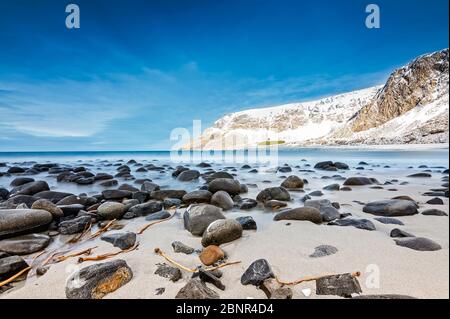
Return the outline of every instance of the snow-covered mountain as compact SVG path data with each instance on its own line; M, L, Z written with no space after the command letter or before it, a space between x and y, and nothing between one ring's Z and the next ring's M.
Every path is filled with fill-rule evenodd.
M446 49L441 51L419 57L408 65L393 72L384 87L374 87L362 90L338 95L310 102L289 104L267 108L254 109L226 115L205 131L189 148L200 149L238 149L255 147L259 145L280 144L291 146L324 145L385 144L418 143L448 143L449 79L449 51Z

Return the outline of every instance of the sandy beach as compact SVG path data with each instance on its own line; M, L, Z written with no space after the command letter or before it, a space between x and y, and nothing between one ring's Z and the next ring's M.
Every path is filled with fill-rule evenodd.
M396 196L409 196L419 204L418 212L433 208L449 213L448 198L442 197L444 205L432 205L425 203L432 198L423 194L433 189L442 188L444 174L442 167L418 168L419 162L416 166L384 167L374 160L363 170L355 168L359 165L350 165L350 169L331 172L314 169L315 160L302 161L289 173L275 172L263 167L258 167L259 173L252 174L242 170L236 165L236 179L243 184L252 185L242 197L255 199L264 188L279 186L287 176L296 175L308 181L302 190L290 191L291 201L287 202L289 208L302 207L302 196L321 189L324 195L313 199L326 199L340 204L339 212L343 214L350 213L354 219L367 219L373 222L377 230L371 231L349 227L317 225L308 221L273 221L274 216L279 212L265 209L260 206L247 211L234 208L223 213L228 220L243 216L251 216L257 224L258 230L244 230L241 238L221 245L229 261L238 261L242 263L224 268L221 280L226 288L223 292L208 283L209 288L217 292L221 298L267 298L263 291L252 285L242 285L240 281L242 275L252 262L258 259L266 259L277 277L284 281L293 281L302 277L361 272L359 279L363 295L397 294L420 298L449 298L449 224L447 216L427 216L419 214L394 218L403 222L404 226L384 224L375 220L376 216L362 212L363 204L375 201L391 199ZM189 280L192 274L182 271L182 278L175 283L155 274L159 264L168 262L154 252L155 247L161 249L179 263L194 268L201 264L197 252L190 255L174 252L170 243L179 241L197 250L202 248L201 239L184 229L182 217L186 208L178 208L176 216L172 219L153 226L136 238L140 244L137 250L119 255L108 260L123 259L133 271L132 281L109 294L104 298L174 298L178 292ZM77 258L71 258L63 262L51 265L45 275L37 277L33 269L25 280L14 284L12 289L0 294L0 298L66 298L65 290L67 278L75 271L98 262L77 263ZM428 238L439 244L442 248L437 251L418 251L396 245L390 233L393 228L399 228L418 237ZM336 183L342 184L344 179L352 176L376 178L381 185L352 186L350 191L333 191L323 190L324 186ZM315 294L316 286L314 281L291 287L294 299L315 298L339 298L336 296L319 296ZM96 246L94 255L117 251L112 245L98 238L72 246L73 252ZM147 223L143 216L129 220L119 220L124 228L117 232L136 232ZM318 258L309 257L319 245L331 245L338 249L335 254ZM73 192L80 191L84 187L58 183L48 178L51 187ZM182 184L187 191L199 188L205 182L201 180L187 183L171 182L176 189ZM72 236L56 236L46 251L50 251ZM428 178L412 178L408 176L426 170L432 175ZM229 165L213 165L214 170L231 170ZM160 176L162 185L168 184L172 177ZM148 177L158 184L157 173L147 173ZM3 176L0 180L0 185L9 183L12 178ZM88 193L96 193L98 188L86 187ZM155 291L163 287L165 292L158 296ZM334 179L335 174L343 177L338 182ZM25 259L29 261L37 254L32 254ZM207 170L195 167L203 173ZM46 253L40 259L46 258Z

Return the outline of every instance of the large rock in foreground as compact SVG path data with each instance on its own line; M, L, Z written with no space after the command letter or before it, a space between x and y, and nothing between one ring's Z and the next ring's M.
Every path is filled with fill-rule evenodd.
M382 201L377 201L366 204L363 209L364 212L370 214L379 216L390 217L409 216L413 215L418 214L417 206L414 202L407 200L386 200Z
M132 279L133 275L132 271L124 260L114 260L114 261L88 266L73 274L68 280L66 286L66 297L69 299L100 299L110 293L115 291L127 283Z
M43 210L23 209L15 209L11 210L7 209L8 210L0 210L0 239L3 238L13 237L17 236L21 234L25 234L35 232L41 230L51 223L53 218L51 213Z

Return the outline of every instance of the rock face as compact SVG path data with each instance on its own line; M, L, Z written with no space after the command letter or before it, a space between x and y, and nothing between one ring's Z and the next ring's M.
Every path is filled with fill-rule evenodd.
M115 202L106 202L99 206L97 210L99 215L103 218L107 220L119 219L124 215L125 211L125 207L123 204Z
M0 238L14 237L20 234L24 234L33 232L45 227L51 223L53 218L49 212L43 210L23 209L16 209L14 210L0 210Z
M309 221L316 224L320 224L323 222L321 213L318 209L311 207L299 207L301 208L289 209L285 210L275 215L274 219L275 221L288 220Z
M185 212L183 217L184 221L184 227L195 236L202 236L208 226L213 222L220 219L225 219L221 209L215 206L206 204L208 205L198 205L189 207Z
M227 219L222 220L217 220L210 224L205 231L202 238L202 244L205 248L210 245L219 245L233 241L241 237L243 230L241 224L235 220Z
M115 247L117 247L123 250L128 249L134 246L136 242L136 234L132 232L127 232L125 233L106 234L101 237L102 241L103 240L110 243Z
M40 234L30 234L17 237L6 239L0 241L0 251L8 253L12 255L26 255L34 253L42 250L48 246L50 242L50 237L46 235Z
M133 274L131 269L124 260L114 260L114 261L88 266L73 274L68 280L66 286L66 297L69 299L100 299L110 293L115 291L132 280Z
M281 187L283 187L287 189L299 189L303 188L304 184L304 183L303 179L302 179L297 176L292 175L285 179L281 185Z
M198 279L191 279L177 294L175 298L178 299L220 299L219 295L213 290L207 287L206 284Z
M251 284L252 285L259 286L266 280L270 278L276 278L267 260L263 259L259 259L252 263L244 273L241 278L241 285L247 285Z
M291 197L289 193L285 188L281 187L275 187L271 188L267 188L260 192L257 197L257 201L261 202L265 202L271 200L286 201L290 201Z
M409 216L413 215L418 214L417 207L415 203L407 200L387 200L383 201L377 201L369 203L363 207L363 211L366 213L379 216L390 217Z
M353 131L358 132L380 126L395 118L404 114L416 107L425 105L431 102L435 99L434 95L437 89L441 86L448 85L449 61L449 51L448 49L420 57L408 65L399 69L392 73L383 89L378 93L373 101L359 111L353 120L351 128ZM442 89L439 94L444 94L449 90Z
M329 276L321 278L316 281L316 295L334 295L343 297L348 298L352 297L352 294L358 294L362 293L361 287L356 277L355 277L350 274L344 274L338 275Z
M419 251L434 251L441 250L442 248L439 244L429 239L425 238L417 237L412 237L414 238L400 239L395 239L396 244L399 246Z

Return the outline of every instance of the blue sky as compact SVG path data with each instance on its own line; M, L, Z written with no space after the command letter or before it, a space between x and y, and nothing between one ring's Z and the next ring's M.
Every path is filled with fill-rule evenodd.
M190 128L194 119L202 120L204 129L224 114L244 109L307 100L384 83L390 72L419 55L448 47L448 0L339 0L126 0L73 0L81 9L81 29L69 30L65 27L65 8L69 1L51 1L1 0L0 5L0 151L67 150L134 150L169 149L172 143L169 139L171 130L178 127ZM381 11L381 29L365 28L365 6L370 3L379 4Z

